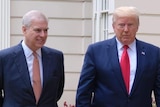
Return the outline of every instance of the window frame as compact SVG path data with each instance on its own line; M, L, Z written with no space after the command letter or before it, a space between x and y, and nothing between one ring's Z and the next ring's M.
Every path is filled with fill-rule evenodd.
M92 26L93 24L92 29L92 42L96 42L104 40L109 38L109 29L111 25L110 26L111 17L110 17L111 15L110 14L114 8L114 0L93 0L93 11Z

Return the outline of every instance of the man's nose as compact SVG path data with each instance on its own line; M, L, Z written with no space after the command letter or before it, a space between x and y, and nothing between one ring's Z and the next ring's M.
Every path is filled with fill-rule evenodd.
M127 24L124 26L124 31L128 31L129 27Z
M47 32L43 30L41 30L40 35L41 36L46 36Z

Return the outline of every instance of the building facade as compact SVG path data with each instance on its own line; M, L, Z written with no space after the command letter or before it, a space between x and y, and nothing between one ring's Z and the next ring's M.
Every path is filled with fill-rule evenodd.
M111 19L113 10L117 7L122 6L134 6L138 8L141 12L140 21L140 26L139 30L137 34L137 38L154 44L160 47L160 32L159 28L160 20L160 11L159 0L154 0L150 1L142 0L137 1L133 0L74 0L0 0L0 12L1 18L0 23L0 36L1 34L0 43L0 49L10 47L19 43L23 38L21 27L22 16L29 10L39 10L48 16L49 20L49 33L47 41L45 45L63 51L64 55L65 69L65 83L64 92L59 102L58 102L60 107L63 107L64 101L68 104L75 105L75 98L77 86L85 52L89 44L95 42L113 37L114 33L112 27L112 23Z

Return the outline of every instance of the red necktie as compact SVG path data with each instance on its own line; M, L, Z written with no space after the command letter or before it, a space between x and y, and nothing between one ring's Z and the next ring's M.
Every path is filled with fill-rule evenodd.
M123 77L126 87L128 93L129 93L129 89L130 75L130 63L128 53L127 51L128 47L129 46L125 45L123 47L123 51L120 64L121 66L122 73Z
M40 72L39 62L37 56L37 55L34 51L33 56L34 54L33 67L33 78L32 76L33 80L33 90L35 95L36 101L37 104L40 97L42 88L41 85Z

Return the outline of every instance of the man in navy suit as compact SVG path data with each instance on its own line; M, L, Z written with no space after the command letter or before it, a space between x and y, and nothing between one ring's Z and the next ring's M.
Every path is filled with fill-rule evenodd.
M156 101L157 107L160 107L160 49L152 44L146 43L136 39L136 34L138 30L139 24L139 13L135 7L119 7L114 11L113 16L113 23L112 25L116 36L110 39L98 42L89 46L87 51L85 55L84 63L82 69L78 86L76 97L76 107L152 107L152 100L151 95L154 90ZM121 69L120 62L123 50L123 44L128 46L127 52L129 56L129 62L130 66L129 73L130 71L129 78L129 88L127 93L127 91Z
M49 48L44 46L45 43L48 35L48 20L44 14L39 11L35 10L32 10L28 12L23 16L22 26L22 30L24 35L24 40L20 43L17 45L10 48L6 49L0 51L0 88L1 92L0 97L0 107L58 107L57 101L60 99L63 92L64 84L64 63L63 54L61 51L54 49ZM38 59L40 71L41 91L40 97L36 102L36 98L32 87L33 83L33 65L33 58L34 60L33 52L36 52Z

